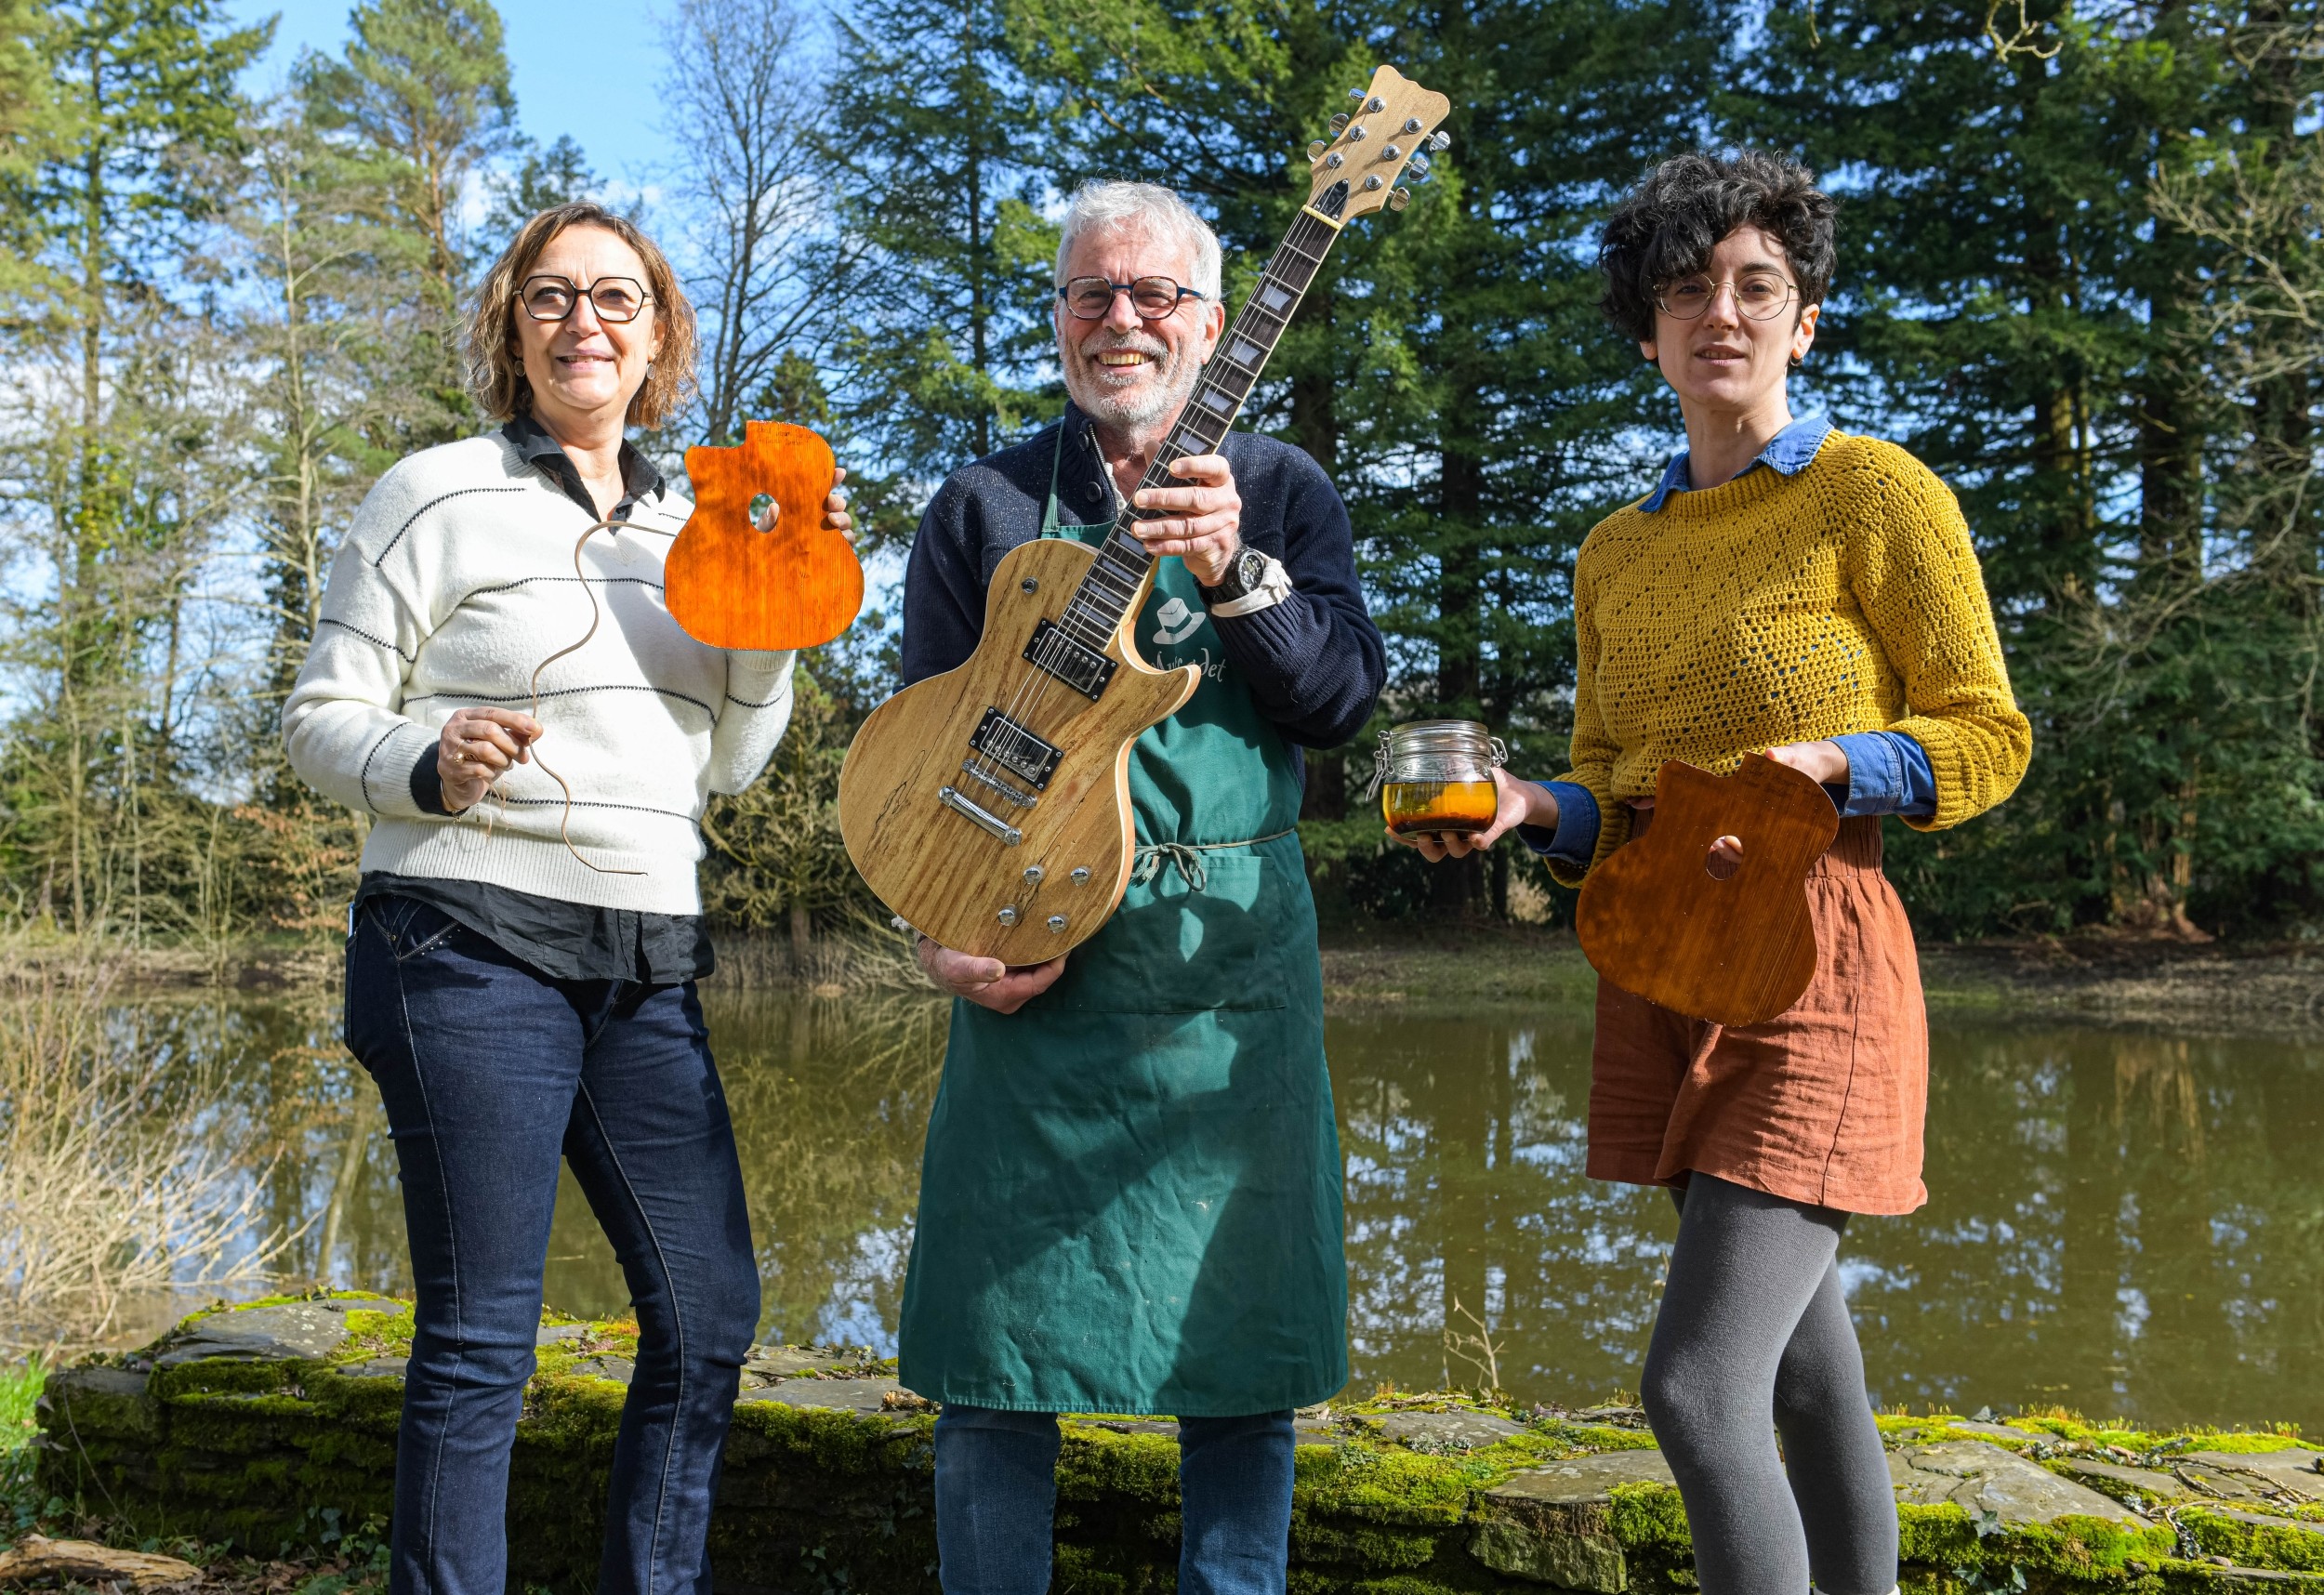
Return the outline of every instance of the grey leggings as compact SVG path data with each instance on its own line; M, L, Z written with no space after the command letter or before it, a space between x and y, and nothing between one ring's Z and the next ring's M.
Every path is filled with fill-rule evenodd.
M1789 1201L1697 1172L1678 1200L1682 1220L1645 1364L1642 1401L1684 1496L1703 1595L1804 1595L1811 1585L1829 1595L1886 1595L1897 1582L1898 1531L1894 1495L1835 1259L1846 1213Z

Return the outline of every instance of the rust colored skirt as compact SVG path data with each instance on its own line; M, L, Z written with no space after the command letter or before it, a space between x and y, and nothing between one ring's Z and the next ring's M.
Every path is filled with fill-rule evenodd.
M1880 820L1845 818L1834 844L1810 870L1807 887L1818 953L1816 976L1798 1003L1772 1022L1732 1029L1681 1015L1600 980L1596 1007L1587 1171L1594 1179L1639 1184L1678 1184L1697 1170L1792 1201L1863 1214L1908 1213L1927 1200L1921 1178L1927 1071L1925 1012L1912 933L1900 901L1882 873Z

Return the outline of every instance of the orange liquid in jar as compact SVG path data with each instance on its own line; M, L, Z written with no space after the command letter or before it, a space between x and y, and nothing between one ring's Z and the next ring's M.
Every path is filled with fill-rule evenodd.
M1493 781L1442 783L1389 783L1382 787L1381 805L1387 828L1397 836L1416 833L1463 834L1484 831L1493 824L1498 814L1498 793Z

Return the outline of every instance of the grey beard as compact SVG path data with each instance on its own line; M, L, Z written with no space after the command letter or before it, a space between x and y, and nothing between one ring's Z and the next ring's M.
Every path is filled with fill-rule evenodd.
M1079 385L1068 381L1069 393L1077 406L1095 420L1109 427L1141 429L1171 420L1183 406L1199 376L1200 365L1185 361L1182 369L1168 372L1169 380L1130 391L1087 393L1076 390Z

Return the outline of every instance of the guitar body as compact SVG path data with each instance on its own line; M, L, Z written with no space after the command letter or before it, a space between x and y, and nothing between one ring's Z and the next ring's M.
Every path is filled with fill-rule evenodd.
M1020 966L1046 961L1078 944L1104 923L1127 890L1134 844L1127 762L1138 735L1184 705L1199 682L1197 666L1156 671L1139 655L1130 635L1144 592L1139 592L1104 652L1116 668L1095 701L1035 668L1023 656L1042 621L1056 622L1096 558L1089 547L1053 537L1023 545L1003 557L988 592L984 631L976 652L960 667L899 691L868 717L851 746L840 774L838 806L842 836L854 865L879 899L912 926L945 946ZM962 769L993 709L1053 746L1060 756L1040 784L1004 768L1002 777L1034 803L1013 806ZM1018 836L1013 843L959 806L969 805Z
M1838 836L1838 817L1829 796L1811 777L1754 753L1733 774L1722 777L1679 761L1666 761L1658 771L1652 822L1644 834L1618 850L1588 876L1580 895L1576 926L1584 953L1599 974L1621 988L1677 1012L1733 1028L1762 1023L1790 1008L1815 979L1816 950L1805 884L1807 872ZM1731 834L1743 843L1739 865L1728 879L1714 878L1706 867L1712 841Z
M806 428L786 424L751 421L741 447L688 449L685 465L696 502L665 561L666 603L673 618L695 639L719 649L785 650L816 647L836 638L853 622L863 600L862 570L845 536L822 526L822 505L833 487L836 459L825 441ZM763 532L754 526L749 507L760 493L773 499L774 523Z

